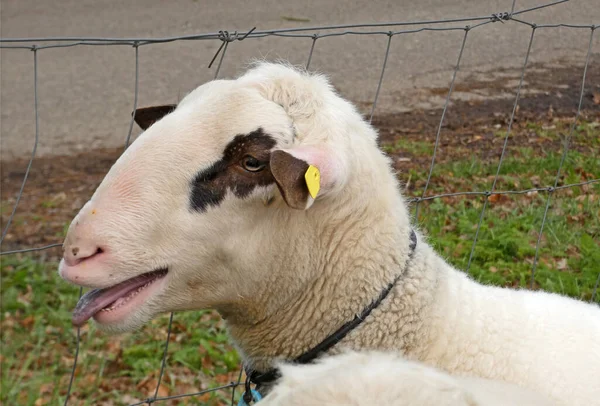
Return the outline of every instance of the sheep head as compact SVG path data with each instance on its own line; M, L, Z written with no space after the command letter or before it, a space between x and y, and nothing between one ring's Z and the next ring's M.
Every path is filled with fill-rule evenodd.
M361 166L349 143L354 137L355 148L377 151L375 134L350 104L336 95L325 78L278 64L262 63L235 80L215 80L202 85L187 95L179 104L140 109L136 113L136 121L144 131L114 164L93 195L72 221L63 245L64 255L59 267L60 276L70 283L94 289L83 296L73 314L73 323L80 326L92 317L101 330L114 333L135 330L159 314L172 311L212 308L232 315L251 298L267 297L272 289L291 291L300 289L320 260L314 236L327 214L338 212L353 175ZM307 185L307 173L320 176L318 192ZM297 272L299 267L306 267L307 272Z

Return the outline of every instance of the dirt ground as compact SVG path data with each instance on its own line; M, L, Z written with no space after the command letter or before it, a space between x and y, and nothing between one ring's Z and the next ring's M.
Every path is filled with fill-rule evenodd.
M62 243L65 226L90 196L122 151L121 148L97 149L67 156L35 158L22 198L2 249L4 251ZM560 151L561 141L534 137L524 124L533 122L550 126L554 120L575 118L581 85L581 69L576 67L548 68L533 66L537 71L545 71L545 75L534 75L526 79L527 83L516 114L508 149L525 146L532 147L541 153L548 150ZM507 129L514 102L514 98L491 99L453 102L449 107L442 128L436 164L473 156L485 160L498 161L504 140L494 134ZM429 110L416 110L404 113L376 115L372 123L379 129L381 145L403 140L434 144L442 109ZM27 166L27 160L2 161L1 169L2 203L2 229L13 206ZM581 114L588 120L600 120L600 64L589 66ZM408 151L399 150L391 153L401 177L411 168L423 172L429 171L431 154L412 154ZM505 92L506 79L492 83L472 81L467 90L459 87L454 91L488 92L494 89L498 92ZM418 182L407 182L408 194L424 186ZM448 89L440 88L429 91L444 97ZM60 247L45 252L52 257L60 255ZM576 139L570 148L579 149ZM600 170L593 177L600 178ZM526 89L537 89L533 93Z

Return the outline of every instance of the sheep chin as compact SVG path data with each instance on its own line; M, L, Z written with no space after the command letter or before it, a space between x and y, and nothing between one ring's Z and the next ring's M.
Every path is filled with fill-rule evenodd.
M96 329L100 332L109 335L118 335L126 333L131 333L140 330L149 322L160 314L160 312L153 312L145 305L130 313L126 318L114 323L100 323L94 318L91 319Z

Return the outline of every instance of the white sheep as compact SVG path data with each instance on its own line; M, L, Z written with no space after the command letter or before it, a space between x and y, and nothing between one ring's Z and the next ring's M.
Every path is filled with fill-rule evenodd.
M71 223L64 244L65 252L59 268L60 276L73 284L95 288L80 300L72 318L76 326L93 318L101 330L115 333L135 330L162 312L215 308L226 321L232 338L249 369L263 373L282 360L291 360L309 351L345 323L352 320L390 287L389 294L326 354L336 354L343 350L387 350L454 374L516 383L543 395L562 405L600 405L600 307L555 294L480 285L446 262L413 227L389 158L377 147L377 133L348 101L338 95L324 76L304 72L282 64L260 63L235 80L214 80L195 89L177 105L140 110L138 122L145 130L116 162L94 194ZM413 234L418 242L413 250Z
M310 365L294 365L281 362L279 369L282 375L279 382L267 396L260 401L259 406L370 406L375 405L398 406L513 406L517 405L538 406L549 406L553 404L538 394L516 385L503 382L470 377L455 376L417 362L404 360L397 354L374 351L352 352L325 357Z

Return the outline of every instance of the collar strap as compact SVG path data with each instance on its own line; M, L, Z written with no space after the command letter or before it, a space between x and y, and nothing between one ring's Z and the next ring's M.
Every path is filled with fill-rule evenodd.
M322 353L327 351L344 338L354 329L361 324L364 319L369 316L372 311L380 305L382 301L386 298L401 275L398 275L393 281L389 283L376 300L371 303L362 313L343 325L314 348L304 353L292 361L292 363L301 364L308 364L316 358ZM257 390L261 385L276 381L280 376L279 370L274 368L262 373L249 369L251 368L245 367L247 377L245 385L246 387L246 393L250 393L250 383L256 384ZM411 229L408 264L414 253L417 243L417 237L415 231Z

